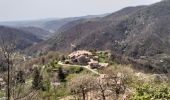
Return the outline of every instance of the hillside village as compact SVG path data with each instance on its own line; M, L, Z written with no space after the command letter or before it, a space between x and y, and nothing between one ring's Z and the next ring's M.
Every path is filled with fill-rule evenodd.
M99 56L96 56L103 53L105 53L102 55L109 56L109 53L107 52L99 52L96 54L92 54L91 52L83 50L82 51L80 50L81 51L76 51L68 55L69 59L67 59L63 62L67 64L72 64L76 65L74 64L88 66L93 69L95 68L97 69L107 67L109 66L109 63L99 62Z
M2 14L0 16L0 100L170 100L170 0L129 0L125 1L115 0L108 1L90 0L78 1L80 0L62 0L58 1L54 0L48 1L50 0L22 0L22 2L18 0L12 1L8 0L0 1L0 9ZM71 16L81 13L84 15L102 10L103 14L99 15L93 15L70 17L66 17L59 18L60 14ZM24 20L28 17L45 18L45 16L50 17L50 13L59 17L33 20ZM17 21L8 21L8 17L14 19L18 15ZM112 10L112 8L121 9L119 10L113 10L116 12L105 12ZM126 6L123 4L132 5L137 5L135 6ZM23 20L19 19L24 16ZM145 5L146 2L150 5ZM96 10L91 8L96 8Z

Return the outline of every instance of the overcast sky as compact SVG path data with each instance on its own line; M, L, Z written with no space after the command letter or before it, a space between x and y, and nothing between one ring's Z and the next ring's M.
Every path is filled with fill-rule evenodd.
M150 4L161 1L159 0L0 0L0 21L28 20L34 19L53 18L57 18L72 17L76 16L93 15L101 14L106 13L110 13L118 10L125 7L129 6L146 5Z

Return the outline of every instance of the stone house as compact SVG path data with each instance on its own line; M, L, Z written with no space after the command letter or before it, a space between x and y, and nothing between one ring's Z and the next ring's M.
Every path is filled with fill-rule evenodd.
M88 61L89 63L91 56L92 58L92 53L84 50L78 50L80 51L76 51L70 54L69 57L73 64L86 65L88 65Z

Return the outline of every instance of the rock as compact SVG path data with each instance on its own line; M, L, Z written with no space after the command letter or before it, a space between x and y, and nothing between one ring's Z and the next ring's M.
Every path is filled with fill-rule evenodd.
M101 68L105 68L109 66L109 64L107 63L99 63L99 64Z
M99 57L98 56L94 56L93 59L97 61L98 61Z

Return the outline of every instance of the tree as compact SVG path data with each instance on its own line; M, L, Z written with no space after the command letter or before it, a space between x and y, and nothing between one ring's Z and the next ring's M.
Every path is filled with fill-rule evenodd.
M7 85L7 90L6 88L7 92L7 99L10 100L11 96L11 88L12 90L11 82L12 78L13 74L12 76L13 72L12 73L13 69L12 71L13 67L13 60L16 47L17 38L16 37L14 34L1 34L0 37L0 50L2 57L3 58L5 63L7 67L7 83L6 81Z
M41 62L44 66L46 61L45 58L46 57L43 57L41 58Z
M66 58L63 54L60 58L60 59L63 63L66 59Z
M86 100L87 96L87 93L91 91L93 89L94 89L95 78L93 76L87 75L80 75L82 76L78 76L72 79L68 84L70 91L73 95L80 95L78 96L82 97L83 100Z
M20 72L19 70L16 76L16 83L25 83L24 72L20 70Z
M37 68L34 69L33 77L32 88L38 90L43 89L43 78L41 74L40 76L40 70Z
M61 67L59 67L58 72L58 77L60 81L61 82L65 81L65 73L63 72L63 68Z
M113 68L112 70L112 68L105 70L106 75L105 80L106 81L108 86L108 90L112 91L113 95L114 95L114 99L117 100L118 100L120 94L124 94L128 86L129 85L133 83L132 81L133 77L132 72L133 74L133 70L130 68L126 66L117 66L117 68Z
M21 64L21 59L16 58L16 55L20 54L18 47L20 45L17 45L19 39L17 34L13 34L13 33L8 32L6 33L0 33L0 55L2 63L1 63L3 71L1 71L5 81L6 85L6 94L7 100L13 99L15 100L24 98L31 97L30 94L34 91L30 90L31 91L27 90L27 93L22 93L22 90L24 90L26 84L19 84L19 82L23 83L24 83L24 76L22 72L17 73L15 72L18 72L18 68L16 68L21 66L16 66ZM18 78L15 77L17 76ZM18 82L16 82L17 80Z
M108 90L108 85L106 79L102 77L99 77L96 81L96 86L98 90L99 90L101 94L102 100L106 100L106 90Z

